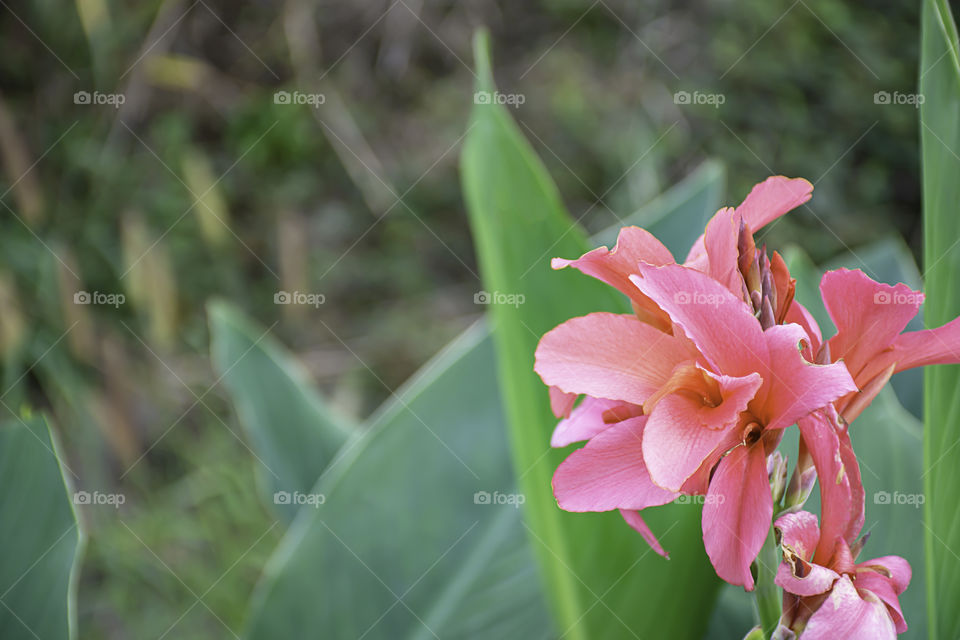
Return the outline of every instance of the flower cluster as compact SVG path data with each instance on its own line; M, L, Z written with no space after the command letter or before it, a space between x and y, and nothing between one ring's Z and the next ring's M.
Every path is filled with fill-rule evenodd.
M903 284L891 286L873 281L862 272L842 269L826 273L820 287L826 308L838 331L826 341L812 315L794 298L795 284L782 257L756 245L752 233L810 199L813 186L805 180L774 176L755 186L741 205L716 212L681 265L652 234L638 227L623 227L614 250L601 247L573 260L553 259L554 269L573 267L620 290L631 300L634 314L595 313L569 320L544 335L537 348L535 370L550 389L551 406L560 420L551 442L556 447L587 441L558 467L552 484L559 507L573 512L618 510L660 555L668 556L640 514L643 509L668 503L683 495L703 496L702 530L705 549L719 577L752 591L755 578L750 570L773 524L783 558L775 581L784 591L781 633L808 638L888 638L907 629L897 600L910 581L910 564L895 555L857 563L864 540L858 538L864 523L864 490L847 428L897 371L930 364L960 362L960 319L937 329L903 333L924 298ZM785 460L777 449L785 430L795 425L800 429L800 447L794 475L787 482ZM819 476L822 519L801 510Z

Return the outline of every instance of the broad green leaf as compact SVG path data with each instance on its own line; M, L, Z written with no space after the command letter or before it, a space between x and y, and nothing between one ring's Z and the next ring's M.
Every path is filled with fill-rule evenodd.
M552 472L570 451L552 451L548 443L556 421L550 410L547 391L533 370L535 348L541 335L569 317L601 310L627 310L626 300L611 289L572 270L551 271L548 259L555 256L574 257L589 249L583 233L564 210L555 186L503 106L490 99L475 105L462 156L462 180L485 288L494 293L523 295L524 305L492 304L489 311L497 347L499 380L507 414L513 459L522 492L526 495L525 519L542 571L542 579L559 630L565 638L648 637L700 637L706 625L706 616L691 615L689 602L706 609L715 598L718 582L702 548L699 507L673 504L650 511L647 521L673 556L669 562L650 551L645 542L625 524L617 513L573 514L560 511L551 493ZM484 33L475 39L479 92L495 92Z
M313 387L301 365L265 330L258 329L226 303L212 303L209 308L212 361L227 390L252 444L260 479L268 503L274 505L279 513L291 521L296 513L300 496L306 496L349 436L349 431L327 407Z
M960 315L960 187L960 47L955 23L946 0L924 0L922 9L920 91L924 99L920 109L924 231L924 273L926 284L925 321L929 327L939 326ZM926 507L925 512L929 632L931 638L960 637L960 564L960 511L956 507L956 489L960 484L960 409L960 367L954 366L927 367L924 376L924 455Z
M497 503L500 499L517 503L495 376L494 351L486 326L478 325L456 340L426 366L377 416L359 439L347 445L348 452L336 462L313 490L326 499L316 509L303 507L271 561L258 588L246 637L253 639L302 637L306 630L337 638L393 639L462 638L556 638L539 588L538 577L517 506ZM479 491L491 497L487 505Z
M22 421L8 421L0 426L0 557L0 634L4 640L33 639L55 640L75 637L75 586L74 567L82 541L64 477L45 420L38 418L29 418Z
M615 244L620 228L631 225L643 227L655 235L673 254L678 261L682 262L693 243L703 232L707 221L723 204L726 174L724 166L717 161L707 160L691 174L656 198L625 218L623 221L597 234L594 238L597 244L611 246Z

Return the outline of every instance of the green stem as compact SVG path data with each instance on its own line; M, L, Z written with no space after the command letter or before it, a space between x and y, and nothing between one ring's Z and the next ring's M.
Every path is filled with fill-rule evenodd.
M756 603L763 632L765 638L770 638L777 626L782 612L781 591L774 581L779 563L777 547L772 526L756 561L757 575L755 590Z

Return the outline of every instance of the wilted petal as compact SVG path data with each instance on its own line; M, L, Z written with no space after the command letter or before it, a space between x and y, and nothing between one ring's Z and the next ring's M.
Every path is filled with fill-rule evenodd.
M606 511L615 509L640 510L647 507L665 504L675 498L677 494L663 489L653 484L644 464L641 446L643 429L647 417L637 417L620 422L592 438L584 447L572 453L558 468L553 477L553 491L561 509L574 512L595 511Z
M884 603L868 592L863 599L848 577L843 575L835 584L830 595L810 618L802 635L803 640L835 640L839 638L846 640L894 640L896 636L896 629Z
M640 405L667 380L676 364L691 357L683 341L657 330L633 316L599 312L569 320L544 335L537 348L535 370L547 385L556 386L565 392L586 394L594 397L620 400Z
M738 446L722 459L710 483L703 510L702 523L705 549L718 575L727 582L752 590L755 585L749 567L757 556L767 535L773 507L766 469L766 459L762 446Z

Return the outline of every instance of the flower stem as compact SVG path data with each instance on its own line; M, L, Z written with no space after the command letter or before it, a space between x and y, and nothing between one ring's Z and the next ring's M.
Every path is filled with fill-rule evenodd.
M757 575L755 590L756 603L763 632L765 638L770 638L777 627L782 612L781 591L774 581L779 563L775 538L772 525L756 561Z

